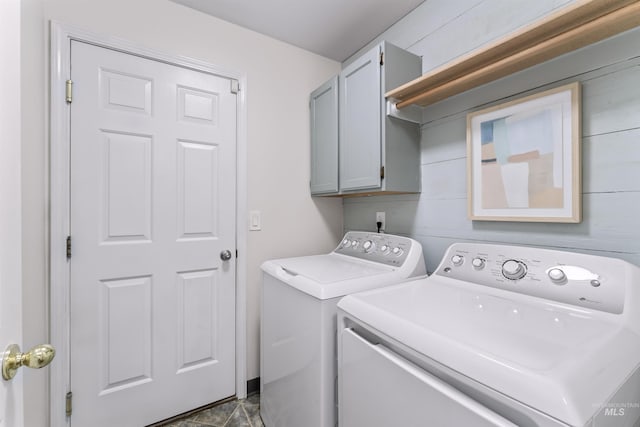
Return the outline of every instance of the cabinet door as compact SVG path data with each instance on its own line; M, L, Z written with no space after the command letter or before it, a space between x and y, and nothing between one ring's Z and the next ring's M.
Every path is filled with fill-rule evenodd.
M310 100L311 145L310 186L311 194L337 193L338 189L338 77L336 76L311 93Z
M379 188L381 184L380 170L381 166L381 111L382 99L380 53L379 45L343 69L340 75L340 186L341 190L351 190L373 188Z

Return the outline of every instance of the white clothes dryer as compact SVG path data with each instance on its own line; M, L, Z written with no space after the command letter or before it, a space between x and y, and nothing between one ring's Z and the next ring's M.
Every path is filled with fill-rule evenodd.
M433 426L444 427L474 426L576 426L607 427L640 425L640 268L618 259L535 248L484 244L460 243L451 246L434 274L427 278L411 281L392 288L371 291L345 297L338 305L339 353L339 427Z
M261 333L261 377L260 412L266 427L334 427L336 423L337 401L335 396L337 363L336 342L336 304L344 295L395 284L426 274L421 244L407 237L365 232L348 232L335 250L328 254L266 261L262 266L263 274Z

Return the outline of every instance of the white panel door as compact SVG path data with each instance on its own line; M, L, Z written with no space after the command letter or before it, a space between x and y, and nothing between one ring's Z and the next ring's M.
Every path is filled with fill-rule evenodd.
M11 344L22 345L22 327L21 242L21 184L20 164L21 160L20 127L20 0L0 1L0 56L3 62L0 66L0 130L0 207L0 359L2 359L6 347ZM11 381L4 381L0 376L0 427L23 427L23 405L22 372L18 373Z
M230 92L231 80L75 41L71 45L71 68L74 91L71 107L71 275L70 328L71 390L73 394L72 426L143 426L235 394L235 256L223 262L220 253L227 250L235 255L236 96Z

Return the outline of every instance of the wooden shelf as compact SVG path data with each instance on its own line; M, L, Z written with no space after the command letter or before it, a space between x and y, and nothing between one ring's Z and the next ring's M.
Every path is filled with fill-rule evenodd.
M423 107L546 61L636 27L640 25L640 0L581 0L523 28L497 41L461 57L385 94L390 101L394 102L398 110L414 104Z

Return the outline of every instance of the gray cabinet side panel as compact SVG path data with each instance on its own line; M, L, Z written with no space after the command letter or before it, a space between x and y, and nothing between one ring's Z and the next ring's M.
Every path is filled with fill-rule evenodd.
M384 144L385 142L385 176L383 182L383 191L389 191L414 192L420 192L421 188L420 130L417 124L388 117L384 119L385 123Z
M386 116L386 106L383 100L381 114L383 121L383 137L382 144L385 174L382 186L384 191L419 192L421 188L420 165L420 131L418 125ZM384 64L382 69L383 93L421 76L421 58L385 41L382 45L384 54Z
M384 64L382 72L383 89L383 94L421 76L422 72L422 61L421 57L400 48L388 42L382 44L384 56Z

